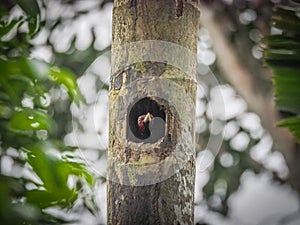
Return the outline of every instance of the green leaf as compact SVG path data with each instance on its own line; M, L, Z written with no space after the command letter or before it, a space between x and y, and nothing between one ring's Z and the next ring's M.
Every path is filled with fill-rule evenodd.
M281 35L270 35L272 36L267 36L262 39L262 43L270 49L278 49L293 50L300 51L300 43L299 39L293 37L289 37Z
M282 110L287 111L289 111L295 113L300 113L300 74L300 69L296 69L291 67L274 67L273 71L275 75L274 79L273 79L275 87L275 98L277 106Z
M95 180L93 176L89 173L88 172L85 167L85 164L76 162L69 162L69 165L71 169L71 173L77 176L81 176L82 177L86 180L89 185L93 185Z
M67 161L63 158L59 158L50 151L53 147L52 143L48 142L41 142L25 147L28 151L28 161L31 166L43 183L41 184L45 190L35 190L30 193L27 197L29 202L33 203L37 203L41 201L41 207L47 207L51 205L58 201L60 205L65 206L70 205L77 197L77 189L71 189L68 185L68 179L70 175L74 175L78 178L84 178L90 185L94 183L94 179L92 175L86 170L85 164L79 162L71 161L73 162ZM44 198L40 201L39 198Z
M290 67L299 68L300 70L300 51L291 50L287 49L269 49L264 51L264 59L266 63L273 67Z
M73 201L77 198L77 194L75 190L69 188L67 182L68 178L71 173L71 169L68 163L62 160L50 152L51 144L49 143L37 143L33 145L27 146L28 151L28 161L31 166L43 183L42 185L46 190L32 190L27 196L28 202L37 204L41 207L47 207L53 205L58 204L62 206L67 206L73 203Z
M36 16L40 15L40 11L39 6L36 0L17 0L18 5L24 10L24 12L32 17L36 17Z
M10 117L12 113L12 111L10 107L9 106L5 104L0 102L0 119L4 118L6 119Z
M285 31L297 33L300 33L300 22L299 24L300 19L297 14L298 13L298 9L295 7L291 7L279 5L278 4L275 8L274 6L274 14L272 18L273 26L274 26Z
M55 148L62 152L74 152L77 148L78 150L78 147L72 146L66 146L66 145L63 141L57 140L49 140L54 147L55 145Z
M291 50L285 49L268 49L270 50L266 50L265 53L264 57L267 59L282 60L289 60L300 61L299 56L300 58L300 51Z
M48 79L49 67L47 64L40 62L36 60L29 60L24 58L20 58L16 60L0 60L0 69L1 67L0 76L0 86L7 95L11 103L20 107L25 93L35 99L40 99L46 93L46 88L43 82Z
M26 109L28 108L18 111L14 112L12 116L9 124L11 129L16 130L24 131L27 130L47 130L51 132L53 132L54 126L54 122L47 113L40 111L32 109Z
M42 81L46 80L48 77L49 67L47 64L37 60L31 59L21 58L17 61L17 65L19 69L18 73L22 73L29 77L33 79L38 79L36 80Z
M292 118L285 119L280 121L277 125L277 126L282 127L286 127L292 132L295 137L297 142L300 143L300 117L290 117Z
M69 71L65 69L63 69L56 67L51 67L50 70L50 76L51 78L55 83L64 85L67 89L70 96L75 103L78 104L83 101L83 99L79 90L77 86L76 79L75 75Z
M275 99L277 107L282 110L298 115L300 114L300 40L299 36L300 32L300 26L299 7L290 7L278 5L274 8L274 13L272 19L272 24L283 31L281 35L272 35L268 36L263 39L264 49L264 62L271 67L275 76L273 77L274 85ZM293 134L299 143L300 124L299 121L299 117L292 117L279 122L278 126L287 127Z
M46 64L37 60L31 60L24 58L19 58L16 60L4 60L0 59L0 67L1 69L0 74L6 78L7 78L12 75L23 75L31 79L33 80L31 81L38 80L43 81L47 79L48 77L49 70L49 66Z
M69 95L73 101L77 104L83 101L83 99L76 82L76 78L74 74L67 70L56 67L51 67L47 64L36 60L29 60L24 58L20 58L17 60L0 60L0 82L14 102L14 104L19 105L25 91L32 96L39 97L43 97L46 91L45 85L41 84L49 78L57 84L63 85L68 91ZM11 79L18 80L18 82L11 82Z
M13 19L10 21L1 21L0 24L0 37L2 37L7 34L14 28L17 26L19 26L25 21L23 17L17 19Z
M34 204L43 209L51 206L58 205L62 207L66 207L71 205L73 203L77 196L76 192L73 190L61 190L55 193L54 192L50 192L43 190L32 190L27 192L26 196L28 204L29 203Z
M40 29L40 11L39 6L36 0L17 0L18 5L22 8L27 15L28 17L27 22L28 20L29 33L32 38L35 34L37 34Z
M66 185L67 180L67 176L65 176L65 173L68 173L69 170L62 172L58 171L58 167L61 162L59 159L49 152L49 146L45 145L48 143L36 143L36 144L25 147L29 150L28 157L28 161L42 181L44 186L45 187L47 191L51 192L60 189Z

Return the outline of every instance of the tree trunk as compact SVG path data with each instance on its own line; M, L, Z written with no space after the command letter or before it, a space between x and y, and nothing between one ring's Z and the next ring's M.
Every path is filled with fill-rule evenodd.
M153 224L193 224L194 186L194 161L195 157L194 146L194 128L196 93L196 60L197 38L200 14L198 1L192 0L116 0L114 3L113 18L112 63L111 85L109 96L110 105L109 110L110 115L109 128L109 155L107 175L108 201L108 224L122 224L126 225ZM138 117L149 112L153 116L146 130L141 132L138 122Z

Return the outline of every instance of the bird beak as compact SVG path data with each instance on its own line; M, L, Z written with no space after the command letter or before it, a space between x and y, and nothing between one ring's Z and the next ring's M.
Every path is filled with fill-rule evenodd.
M144 123L149 122L151 122L153 116L148 112L145 117L143 121Z

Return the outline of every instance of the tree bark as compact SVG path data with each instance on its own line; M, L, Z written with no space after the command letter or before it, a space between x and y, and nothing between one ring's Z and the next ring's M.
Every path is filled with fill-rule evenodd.
M194 146L194 128L196 93L196 61L197 38L200 14L198 1L192 0L115 0L113 14L112 65L111 85L109 96L109 111L110 115L109 124L109 156L107 174L108 203L107 220L108 224L118 224L123 225L156 224L193 224L194 200L194 161L195 157ZM150 136L145 138L139 132L137 122L139 116L149 112L153 115L152 126L150 130Z

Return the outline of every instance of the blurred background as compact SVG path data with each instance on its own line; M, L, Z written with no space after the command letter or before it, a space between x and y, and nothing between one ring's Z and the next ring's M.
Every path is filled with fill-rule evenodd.
M0 4L0 75L0 144L0 224L83 224L87 225L106 224L106 169L108 138L108 93L110 78L110 54L113 2L108 0L2 0ZM294 111L278 100L280 92L275 92L278 108L274 104L273 75L269 67L282 63L279 57L270 53L272 43L283 43L266 36L272 34L277 37L284 34L284 28L293 29L288 31L289 37L296 32L298 39L289 39L288 46L298 52L292 63L286 57L284 63L294 68L299 64L299 12L284 7L274 8L275 5L289 5L295 9L299 4L280 0L262 1L223 0L221 1L202 1L201 26L199 33L197 78L198 82L196 116L196 141L195 224L228 225L300 225L299 192L300 184L299 144L286 128L276 128L277 121L299 113L299 96L296 91L290 93L298 105ZM283 15L288 15L288 22L282 22ZM211 137L217 144L208 144ZM281 18L280 23L275 18Z

